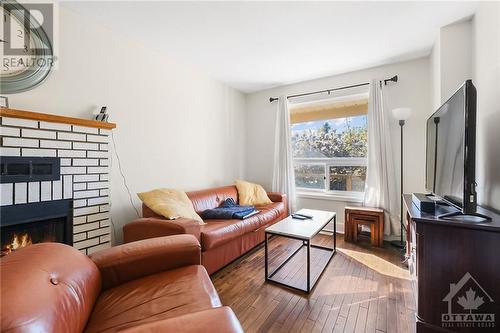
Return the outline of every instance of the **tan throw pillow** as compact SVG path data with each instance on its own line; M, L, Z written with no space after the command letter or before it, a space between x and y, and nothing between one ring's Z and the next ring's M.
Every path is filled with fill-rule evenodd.
M163 188L137 194L144 204L156 213L163 216L168 219L176 219L180 217L192 219L197 221L201 224L205 224L200 216L195 211L192 203L189 199L184 191Z
M239 205L251 205L256 206L270 204L272 203L263 187L261 185L248 182L240 180L236 180L236 186L238 191Z

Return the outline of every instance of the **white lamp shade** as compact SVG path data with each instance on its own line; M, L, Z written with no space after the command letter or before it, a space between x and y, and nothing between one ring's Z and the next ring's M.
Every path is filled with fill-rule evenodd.
M406 120L409 118L410 118L412 112L411 108L396 108L392 110L392 114L395 119L398 120Z

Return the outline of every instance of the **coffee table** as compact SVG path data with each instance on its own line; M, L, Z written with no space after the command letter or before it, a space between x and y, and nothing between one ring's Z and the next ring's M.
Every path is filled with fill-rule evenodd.
M313 216L313 218L304 220L295 219L291 216L288 217L265 229L265 279L270 282L308 293L313 289L328 264L336 252L336 212L307 209L302 209L296 213L299 213ZM276 268L271 272L269 272L268 236L279 236L302 241L302 244ZM294 285L285 279L279 279L274 276L289 263L292 258L304 248L302 247L306 247L306 256L307 274L306 288L301 288L300 286ZM333 248L312 244L312 240L332 219L334 224L333 241ZM319 257L315 262L316 266L315 276L311 281L311 248L315 248L315 252L322 251L326 251L327 255L322 257L321 261Z

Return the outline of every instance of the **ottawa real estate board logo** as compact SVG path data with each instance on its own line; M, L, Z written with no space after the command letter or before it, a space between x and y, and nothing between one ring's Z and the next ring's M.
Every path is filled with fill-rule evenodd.
M442 327L449 328L491 328L495 327L495 314L489 311L492 307L494 301L490 295L485 291L474 277L468 271L457 283L451 284L449 293L444 297L443 302L448 302L448 312L442 314Z

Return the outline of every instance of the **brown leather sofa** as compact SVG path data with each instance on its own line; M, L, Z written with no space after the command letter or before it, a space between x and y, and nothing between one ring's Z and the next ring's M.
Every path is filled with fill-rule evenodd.
M264 229L282 219L288 215L287 199L285 194L269 192L268 196L273 203L256 207L261 213L244 220L205 220L206 224L202 225L191 219L181 218L174 220L167 220L162 216L156 214L143 204L143 218L126 224L123 228L124 243L155 237L178 234L192 234L200 241L202 249L202 263L210 275L264 241ZM192 202L195 210L200 215L204 210L217 207L228 198L232 198L238 203L238 194L236 186L226 186L186 193Z
M205 332L208 326L219 332L243 332L241 327L231 308L223 307L206 271L200 264L200 245L192 235L179 235L129 243L92 254L89 258L72 247L57 243L41 243L29 246L1 258L1 332L113 332L117 331L132 332Z

